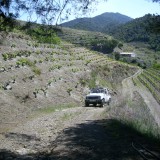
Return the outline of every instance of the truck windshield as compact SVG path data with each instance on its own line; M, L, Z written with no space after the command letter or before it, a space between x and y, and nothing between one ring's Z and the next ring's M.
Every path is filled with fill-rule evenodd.
M103 93L106 92L102 89L93 89L92 88L91 93Z

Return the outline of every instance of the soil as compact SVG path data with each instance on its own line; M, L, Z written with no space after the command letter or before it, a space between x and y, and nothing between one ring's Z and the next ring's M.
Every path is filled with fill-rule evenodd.
M29 159L34 160L45 159L72 160L76 159L80 160L89 159L95 160L108 159L123 160L121 159L136 160L140 160L142 159L138 152L133 148L132 143L140 143L157 154L159 153L157 146L146 137L142 135L128 126L124 124L120 121L113 119L107 118L108 106L103 107L105 108L82 107L78 107L66 109L45 115L41 115L41 117L34 118L23 124L18 126L9 132L0 135L1 141L0 148L0 159Z

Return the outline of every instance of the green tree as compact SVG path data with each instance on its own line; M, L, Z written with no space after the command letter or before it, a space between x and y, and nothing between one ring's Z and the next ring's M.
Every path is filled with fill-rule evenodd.
M92 49L98 51L105 53L109 53L113 52L114 48L117 46L118 42L116 39L108 39L104 40L93 40L91 43Z
M115 59L118 60L120 59L120 54L119 53L115 53Z
M160 47L160 24L160 16L150 15L152 14L148 14L143 17L138 18L131 21L123 25L118 27L110 32L111 35L120 40L126 42L143 42L149 45L148 46L148 47L156 51L158 51ZM153 19L158 18L159 16L159 23L154 23ZM155 21L158 22L158 19ZM119 48L119 45L118 46Z

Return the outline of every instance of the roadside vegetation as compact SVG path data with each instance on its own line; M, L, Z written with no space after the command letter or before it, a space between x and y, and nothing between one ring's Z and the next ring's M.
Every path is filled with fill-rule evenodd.
M43 114L49 114L55 112L61 111L68 108L72 108L76 106L76 104L72 104L68 103L70 104L62 104L54 106L48 106L50 107L40 108L42 109L38 110L38 113Z
M154 118L151 113L150 110L146 104L143 99L138 92L133 92L133 97L131 100L129 97L124 99L122 97L118 99L118 103L113 105L108 108L107 109L108 117L112 119L115 119L119 121L123 124L127 125L130 129L133 129L141 133L141 134L146 136L150 139L159 141L160 135L160 129Z

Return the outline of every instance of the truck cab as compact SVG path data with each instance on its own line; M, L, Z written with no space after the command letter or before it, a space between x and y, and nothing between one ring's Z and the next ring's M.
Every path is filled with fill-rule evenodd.
M90 105L91 104L94 106L100 105L99 106L103 107L106 102L109 106L109 104L111 100L111 95L109 93L108 89L100 87L101 88L95 88L91 89L89 94L86 96L85 101L85 105L86 107Z

